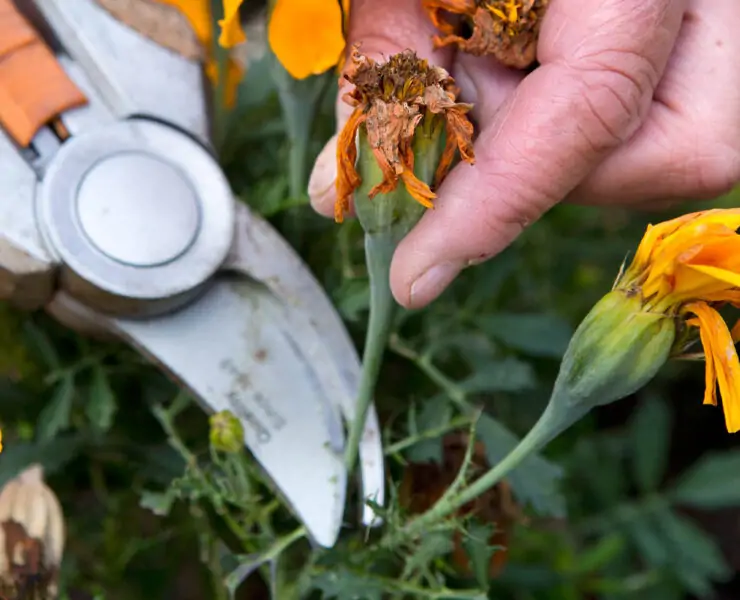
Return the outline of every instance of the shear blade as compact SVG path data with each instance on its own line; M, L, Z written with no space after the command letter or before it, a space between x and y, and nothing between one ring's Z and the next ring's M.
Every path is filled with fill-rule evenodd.
M110 326L144 354L160 364L195 395L211 411L230 410L242 421L245 431L245 443L305 526L315 542L326 547L334 545L341 527L346 487L346 472L343 461L344 432L335 409L336 397L343 392L341 381L319 340L315 339L297 314L278 300L260 284L243 279L219 278L198 301L175 313L154 319L142 320L110 318Z

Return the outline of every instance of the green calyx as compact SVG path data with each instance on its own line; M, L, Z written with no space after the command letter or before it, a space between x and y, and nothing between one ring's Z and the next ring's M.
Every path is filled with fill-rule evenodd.
M553 410L568 425L579 419L594 407L607 404L623 398L637 391L649 382L668 359L676 337L676 327L674 319L662 313L649 311L644 307L640 296L620 290L614 290L602 298L592 309L579 326L570 342L563 359L550 402Z

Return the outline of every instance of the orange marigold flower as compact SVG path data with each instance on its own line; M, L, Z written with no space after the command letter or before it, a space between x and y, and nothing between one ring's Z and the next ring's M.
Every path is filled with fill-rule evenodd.
M345 45L344 33L350 0L275 0L268 24L268 41L272 50L279 61L293 78L301 79L320 74L340 63L344 53ZM246 41L239 19L239 8L244 0L223 0L224 12L224 19L218 22L222 28L218 44L227 48Z
M464 52L477 56L492 55L505 65L516 68L523 69L531 65L536 57L536 46L541 23L549 0L422 0L422 4L433 23L443 35L434 36L433 40L435 47L454 45ZM453 25L443 13L464 16L472 32L468 37L457 35Z
M433 208L432 201L436 196L429 186L415 176L413 144L416 129L427 119L437 115L445 120L446 144L436 170L434 186L438 187L449 170L457 149L463 160L471 164L475 161L472 143L473 127L466 115L472 105L456 102L457 90L451 77L444 69L430 65L410 50L391 56L387 62L381 64L359 53L359 46L354 46L351 58L351 63L343 77L355 87L343 97L344 101L356 108L338 136L337 155L338 169L335 217L337 222L341 222L350 205L350 199L361 182L355 166L357 155L356 141L359 128L363 126L375 158L383 174L383 180L368 193L369 198L395 190L400 178L411 196L427 208Z
M649 226L630 266L618 279L615 287L641 296L648 309L674 315L693 328L697 328L704 351L706 370L705 404L717 405L717 386L720 392L728 431L732 433L740 431L740 362L735 346L740 328L736 324L732 334L716 309L726 303L740 308L740 235L736 232L740 226L740 209L715 209L690 214L653 226Z

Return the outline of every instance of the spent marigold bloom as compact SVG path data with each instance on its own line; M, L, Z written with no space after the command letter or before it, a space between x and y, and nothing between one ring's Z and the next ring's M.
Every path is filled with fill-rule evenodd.
M640 295L647 309L673 315L691 328L697 329L704 351L706 366L705 404L717 405L717 386L720 392L728 431L732 433L740 431L740 362L735 346L739 330L737 324L732 333L716 309L726 303L740 308L740 235L736 232L740 226L740 209L714 209L686 215L648 228L631 264L617 281L615 288Z
M457 89L447 70L431 65L409 50L392 56L383 64L361 54L357 45L353 49L351 61L343 77L355 87L342 97L354 110L338 137L337 150L338 173L336 187L335 220L341 222L350 205L350 199L361 182L356 167L358 130L363 126L375 158L384 178L368 192L368 198L395 190L400 178L411 196L425 207L432 208L435 194L428 185L414 175L414 156L413 145L416 129L427 119L438 117L444 120L447 135L446 144L436 169L434 185L438 187L450 169L457 149L464 161L471 164L475 161L472 143L473 126L466 116L472 105L456 102Z
M286 0L275 0L268 24L268 42L278 60L293 78L301 79L320 74L341 62L345 47L344 31L349 8L349 0ZM239 9L244 0L223 0L224 12L224 19L218 22L222 29L218 44L227 48L246 41L239 19Z
M523 69L531 65L536 57L536 46L540 28L549 0L422 0L422 5L433 23L442 34L433 38L435 47L454 45L464 52L477 56L492 55L507 66ZM456 34L455 25L445 17L444 13L465 17L472 31L468 38Z

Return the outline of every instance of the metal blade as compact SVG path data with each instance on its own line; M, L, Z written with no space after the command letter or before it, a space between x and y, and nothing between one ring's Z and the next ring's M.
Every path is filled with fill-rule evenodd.
M329 548L336 542L341 526L345 499L346 473L343 461L344 433L335 407L345 391L343 383L324 347L295 310L285 305L260 283L221 275L197 301L174 313L157 318L142 320L109 317L95 313L91 317L104 324L149 358L160 365L210 411L231 410L242 422L245 429L245 442L316 543ZM60 293L55 302L65 302L65 310L90 311L69 297Z
M263 219L249 210L244 204L237 202L235 241L224 267L254 277L269 287L283 302L300 310L316 329L341 374L345 391L337 399L339 408L347 421L352 422L356 413L355 405L360 375L360 361L353 343L340 317L322 288L290 245ZM368 413L359 451L362 491L362 497L383 506L385 494L384 457L377 413L372 406ZM365 525L376 526L382 522L374 510L362 501L362 521Z

